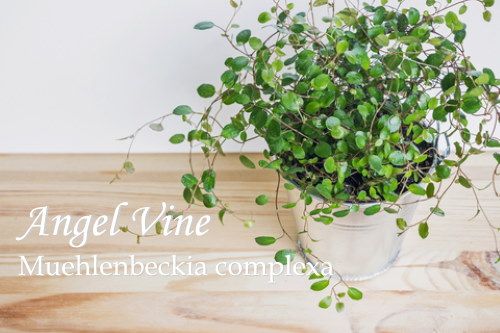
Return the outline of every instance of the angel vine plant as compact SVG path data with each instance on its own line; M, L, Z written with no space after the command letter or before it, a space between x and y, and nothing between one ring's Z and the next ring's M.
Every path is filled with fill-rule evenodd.
M444 215L442 199L455 184L468 188L476 203L478 215L482 214L496 238L497 227L489 220L478 197L478 191L483 189L474 184L462 167L466 160L484 152L486 147L500 147L500 142L495 133L499 117L499 82L491 69L477 69L465 53L466 24L459 19L471 2L484 7L484 20L489 21L494 0L478 0L448 1L443 4L428 0L426 9L404 8L402 0L394 8L384 0L379 4L354 5L348 0L345 8L338 10L335 0L310 0L307 12L295 12L293 3L274 0L271 10L260 13L257 20L263 27L256 33L232 23L243 3L230 2L235 12L225 27L208 21L195 24L197 30L217 29L235 51L235 55L225 60L225 69L220 78L220 85L204 83L197 88L199 96L211 100L206 109L197 111L186 105L177 106L172 112L145 124L129 137L131 147L139 131L148 126L153 130L163 130L162 122L168 117L176 116L193 126L189 132L175 134L169 139L174 145L187 140L192 148L199 145L207 162L205 170L197 173L193 168L182 177L183 195L188 207L195 205L218 209L220 220L228 213L236 214L215 192L216 176L215 161L223 152L224 143L230 140L243 144L260 136L268 143L258 164L244 155L239 156L241 163L251 169L258 167L274 170L278 178L274 204L282 235L256 237L256 243L266 246L290 236L281 223L278 202L281 180L287 190L298 188L306 205L311 205L313 196L323 197L325 203L305 216L317 223L329 224L359 209L359 203L371 203L363 214L374 215L381 211L397 213L401 207L398 198L408 191L421 198L417 201L432 200L434 204L426 217L416 223L394 218L402 233L415 227L422 238L428 237L430 217ZM318 306L327 308L335 301L337 311L343 310L344 289L351 299L360 299L362 294L339 277L337 281L312 273L312 290L331 290ZM439 137L451 141L456 154L452 157L440 156L436 142ZM286 264L295 257L296 249L282 249L275 254L276 261ZM494 178L499 175L500 154L495 153L496 164L489 185L499 197ZM226 106L234 106L230 122L222 122L219 111ZM266 205L270 198L261 193L255 198L256 205ZM128 155L121 171L132 172L134 167ZM319 21L316 6L328 14ZM292 209L297 202L288 202L281 208ZM253 223L236 215L246 225Z

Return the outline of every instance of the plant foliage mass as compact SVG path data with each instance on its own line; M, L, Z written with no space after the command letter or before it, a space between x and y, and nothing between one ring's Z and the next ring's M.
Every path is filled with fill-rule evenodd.
M206 20L193 26L199 30L217 29L234 50L234 56L224 60L225 67L217 83L203 83L197 89L199 96L210 101L204 110L194 110L186 105L177 106L172 113L191 125L190 132L174 134L169 141L176 144L187 140L191 146L200 145L207 160L207 168L198 174L193 171L183 176L184 198L189 206L195 204L218 208L221 221L226 213L235 213L215 193L216 182L215 159L223 153L224 143L231 140L243 144L257 138L264 138L267 144L260 161L253 161L245 155L240 156L241 164L252 169L258 167L275 170L287 189L299 188L306 203L310 205L313 196L322 198L324 205L307 213L315 222L328 224L359 209L356 204L374 202L363 213L371 216L382 211L397 213L401 206L397 200L408 191L424 200L434 200L434 205L424 219L413 224L398 217L395 221L402 233L415 226L424 239L429 233L429 218L446 214L441 208L442 198L454 184L468 188L477 203L477 215L482 214L495 232L494 227L481 207L475 186L462 168L463 162L489 147L500 147L500 140L494 135L499 116L498 104L499 82L491 69L475 67L465 52L464 41L467 35L467 24L460 19L470 4L482 6L484 21L491 21L492 0L448 1L439 2L428 0L424 9L404 6L405 0L392 5L383 0L378 4L353 5L348 1L342 7L331 0L311 0L306 11L295 10L294 4L274 0L271 8L257 16L259 26L251 29L238 27L233 20L243 4L231 1L235 14L225 27ZM442 142L450 141L456 153L453 157L442 156L436 145L440 137ZM282 235L257 237L257 244L268 246L288 235L284 229ZM229 122L220 122L219 111L227 105L234 111ZM263 206L272 200L265 194L256 194L255 203ZM356 300L363 296L359 290L348 286L347 296ZM327 288L329 279L314 282L314 291ZM500 157L497 152L494 156L497 163L490 185L494 188ZM152 129L161 130L160 124L170 113L149 124ZM332 303L332 296L327 296L318 304L325 309ZM278 261L286 263L283 253L294 253L293 248L277 253ZM337 311L344 307L336 292ZM353 204L350 209L335 210L346 203ZM293 208L296 203L288 203L283 208ZM251 221L240 218L247 226ZM319 18L316 9L325 15ZM127 138L134 140L137 133Z

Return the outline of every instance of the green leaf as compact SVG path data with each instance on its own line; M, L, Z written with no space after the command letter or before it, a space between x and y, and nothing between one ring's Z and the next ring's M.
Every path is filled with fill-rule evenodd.
M291 31L298 34L302 33L305 29L304 25L302 24L293 24L290 28Z
M355 135L355 141L356 145L359 149L363 149L366 146L367 140L366 134L364 132L358 131Z
M284 249L276 252L274 257L275 261L280 263L284 265L286 265L294 260L294 259L296 255L296 251L292 249Z
M370 155L368 159L370 167L374 170L378 172L381 171L382 167L382 161L380 157L376 155Z
M387 35L383 34L379 34L381 35L377 35L374 39L377 44L384 47L389 45L390 41Z
M401 121L399 117L400 116L395 115L395 116L390 117L387 123L387 127L391 133L397 132L400 129L401 125Z
M333 127L330 132L331 136L336 139L342 139L347 133L347 132L344 128L340 126L335 126L337 127Z
M173 114L178 115L187 115L192 113L193 112L190 106L184 105L179 105L181 106L177 106L173 111Z
M125 173L131 174L135 172L135 169L133 163L130 161L125 161L123 165L123 169L127 172Z
M233 85L236 81L237 80L237 76L235 72L231 70L226 70L221 76L221 80L225 85L229 87Z
M356 300L361 300L363 296L362 292L359 290L353 287L349 287L347 291L347 294L351 299Z
M331 81L329 76L325 74L320 74L312 80L311 84L314 89L317 90L322 90L326 89L328 85Z
M442 106L438 106L440 107L435 108L432 115L434 120L441 121L446 121L447 112L445 108Z
M385 69L382 65L378 64L376 65L374 65L370 70L370 75L375 78L379 78L380 77L384 74L385 70Z
M451 174L451 170L447 165L441 164L436 167L436 173L440 179L447 179L450 175Z
M224 208L220 210L219 209L218 216L219 220L223 225L224 223L224 217L227 211L227 210L228 209Z
M494 153L494 158L496 159L497 163L500 163L500 153Z
M314 221L321 223L325 224L323 225L328 225L332 223L333 222L333 218L330 216L321 216L313 219L316 220ZM331 195L327 195L323 194L320 190L320 194L326 198L327 198L331 199Z
M405 219L401 218L397 218L396 221L397 226L399 229L404 231L407 227L407 223Z
M250 47L254 50L256 51L260 50L263 46L263 43L259 38L255 37L250 37L249 42Z
M181 178L181 183L187 188L192 188L198 184L198 179L194 176L191 174L184 174Z
M432 53L434 54L430 54L425 61L425 62L431 66L436 67L434 68L439 67L443 64L444 60L444 57L442 53Z
M411 25L416 25L420 20L420 15L419 11L415 8L413 8L413 7L409 9L408 14L408 23Z
M314 7L319 7L327 4L328 2L328 0L315 0L313 4Z
M384 211L390 214L396 214L400 211L399 210L389 207L384 207Z
M237 34L236 38L237 44L241 45L246 44L249 40L251 36L251 30L247 29L245 30L243 30Z
M203 194L203 202L204 206L208 208L212 208L216 206L217 202L217 199L214 194L210 193L206 194Z
M471 188L472 186L472 185L468 179L462 176L459 176L458 181L463 187L467 188Z
M338 313L342 312L344 310L345 306L346 305L342 302L337 302L335 308Z
M407 75L415 75L417 74L419 69L417 64L413 61L407 59L402 62L402 67ZM403 36L398 38L399 41L404 44L409 45L414 44L418 44L421 42L419 38L415 36Z
M465 96L470 97L477 97L481 96L484 92L484 89L481 87L475 87L471 89L466 92ZM489 81L489 76L488 79Z
M341 218L347 216L351 212L350 209L347 209L343 210L337 211L332 214L336 217L337 217Z
M428 108L433 110L437 108L439 104L439 102L437 98L433 97L428 101Z
M296 159L304 159L305 157L305 153L304 149L300 146L298 146L294 145L293 147L292 145L292 152L293 154Z
M420 186L416 184L412 184L408 187L410 191L410 192L416 195L423 196L427 195L426 194L426 190Z
M213 96L214 96L216 91L214 86L210 84L201 84L197 89L198 95L203 98L209 98Z
M433 214L441 217L445 216L445 212L441 209L438 207L431 207L430 210L432 214L433 212Z
M232 62L231 67L235 72L238 72L248 66L249 62L250 61L248 57L244 56L237 56L239 57L234 58Z
M309 114L314 114L318 112L321 108L321 104L315 101L312 101L308 103L305 108L305 112Z
M289 202L291 203L287 203L283 205L282 204L282 208L286 209L290 209L296 207L296 203L294 202Z
M435 191L435 187L434 183L429 183L427 186L426 190L426 194L428 198L430 198L434 196Z
M232 124L227 124L223 129L221 133L222 137L226 138L227 139L232 139L236 137L240 134L241 131Z
M260 109L255 109L251 114L249 120L251 124L255 126L255 128L259 130L263 128L266 123L268 118L267 114L264 110Z
M490 22L492 17L492 13L489 11L487 10L483 12L483 18L486 22Z
M463 29L463 25L460 21L458 17L453 11L450 11L446 13L445 18L445 22L447 27L451 29L450 30L454 31L458 31Z
M421 238L423 239L427 238L428 234L429 234L429 230L428 225L427 223L420 223L418 228L418 232Z
M488 84L490 80L490 76L486 73L482 73L479 77L475 79L475 82L480 85Z
M463 99L462 108L463 111L469 114L473 114L480 110L482 106L481 100L479 98L475 97L468 97Z
M416 156L413 161L416 163L421 163L427 160L428 156L427 154L423 154Z
M325 309L329 308L331 306L332 302L332 296L325 296L319 303L319 307Z
M352 71L348 73L347 72L346 78L348 83L355 85L359 85L363 83L363 77L360 73Z
M456 82L456 75L453 73L449 73L442 79L441 84L442 90L445 92L449 90L451 88L455 86Z
M364 211L364 213L366 216L370 216L375 214L378 213L381 209L381 208L380 204L376 204L366 208Z
M263 24L268 22L271 21L272 17L270 13L268 12L262 12L258 17L258 22Z
M261 76L264 81L265 82L269 84L269 83L273 82L275 74L275 72L271 69L263 69L261 73Z
M187 203L191 204L193 201L193 195L192 191L188 188L186 186L183 191L183 198Z
M174 134L174 135L170 137L169 141L173 144L177 144L182 143L185 139L185 135L183 134Z
M327 128L331 130L333 128L341 125L341 120L335 117L331 116L327 118L325 124Z
M317 273L314 272L312 273L311 273L308 279L310 280L321 279L325 277L319 272Z
M192 196L197 200L203 202L203 194L199 186L197 186L193 189L192 194Z
M500 146L500 141L498 140L492 139L488 139L486 142L486 146L492 148L499 148Z
M198 22L194 27L194 29L199 30L205 30L213 28L216 25L212 22L208 21Z
M267 135L269 138L279 140L279 139L281 135L281 126L279 122L277 120L273 119L269 124L267 128Z
M327 158L324 163L324 168L326 172L331 174L332 173L335 171L335 162L334 158L330 156L330 157Z
M484 0L483 2L485 7L491 7L495 4L495 0Z
M328 143L324 142L319 142L321 143L317 144L314 150L315 154L320 157L325 159L331 156L332 154L332 149L330 145Z
M402 166L406 164L406 158L404 154L400 151L393 151L389 156L388 158L391 163L396 166Z
M391 70L396 70L403 60L403 58L400 53L393 53L395 54L390 54L384 57L383 61L387 68Z
M269 236L261 236L255 238L255 242L259 245L263 246L267 246L271 245L275 243L277 239L275 237Z
M164 129L161 123L153 123L149 125L149 128L155 131L160 132L164 130Z
M251 161L248 157L244 155L240 155L239 158L240 162L246 167L250 169L255 169L256 167L253 161Z
M260 206L267 204L269 200L267 195L262 194L262 195L257 196L255 200L255 201L257 205L262 205Z
M155 224L155 231L157 235L158 235L162 234L163 230L163 229L162 225L160 221L157 221Z
M374 25L374 26L368 29L367 33L368 37L372 38L377 37L377 36L385 33L385 29L383 26L379 25Z
M340 40L336 45L336 53L338 54L342 54L346 52L349 48L349 42L346 40Z
M290 91L282 95L281 102L285 108L291 111L298 112L303 103L301 98L298 95L293 92Z
M210 169L211 170L205 170L202 175L202 180L205 191L210 192L212 191L215 186L215 184L216 174L214 170Z
M314 291L319 291L323 290L329 286L329 280L320 280L322 281L318 281L312 284L310 288Z

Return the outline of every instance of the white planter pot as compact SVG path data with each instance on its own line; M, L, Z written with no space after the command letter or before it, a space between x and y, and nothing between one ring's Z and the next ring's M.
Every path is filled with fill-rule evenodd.
M417 197L408 192L401 197L398 203L411 203L408 205L404 205L398 214L390 214L383 211L371 216L364 215L363 209L374 204L366 204L360 205L360 211L341 218L334 217L334 222L328 225L315 221L309 216L307 225L308 235L299 231L304 230L304 201L300 199L300 192L297 188L288 192L290 202L298 202L293 211L296 221L298 234L298 245L307 260L313 263L317 262L317 258L324 262L329 262L335 271L341 275L345 281L357 281L369 279L387 270L396 260L402 244L403 236L397 236L400 231L396 225L396 218L400 217L411 223L417 204ZM322 199L314 198L313 203L307 207L307 212L322 204ZM311 249L312 255L308 254L303 249ZM350 208L346 206L338 209L339 210ZM318 241L312 241L311 238Z

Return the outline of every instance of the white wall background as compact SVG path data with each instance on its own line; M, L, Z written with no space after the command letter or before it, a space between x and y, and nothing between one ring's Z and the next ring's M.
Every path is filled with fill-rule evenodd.
M163 114L180 104L187 104L201 109L205 102L196 96L196 88L200 83L218 81L225 58L234 54L215 30L195 31L191 26L204 19L224 24L232 12L226 0L0 0L0 152L123 152L128 144L114 139L128 135L144 122ZM480 7L470 8L464 19L468 24L468 36L467 51L479 68L486 66L500 74L500 5L493 8L493 21L488 24L482 21ZM138 138L134 151L139 152L168 152L185 150L186 146L175 146L168 143L171 130L179 130L180 121L171 119L164 133L145 132ZM247 0L237 22L244 26L257 29L256 16L272 5L271 0ZM307 0L296 0L303 7ZM422 4L422 0L406 2Z

